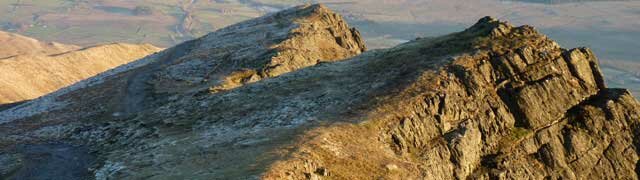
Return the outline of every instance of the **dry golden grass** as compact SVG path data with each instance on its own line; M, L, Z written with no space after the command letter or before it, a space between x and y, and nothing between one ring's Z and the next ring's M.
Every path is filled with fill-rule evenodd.
M148 44L138 45L118 43L98 46L72 51L66 53L53 55L24 55L11 57L0 60L0 100L0 104L10 103L15 102L32 99L49 93L118 66L134 61L162 49Z
M4 58L12 56L28 54L40 54L44 55L55 54L61 53L78 49L80 48L79 46L62 44L53 42L44 42L17 34L0 31L0 58Z

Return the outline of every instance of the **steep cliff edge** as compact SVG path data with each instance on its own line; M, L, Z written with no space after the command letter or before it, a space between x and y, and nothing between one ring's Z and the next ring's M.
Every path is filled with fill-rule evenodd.
M606 88L596 57L586 48L565 50L530 26L517 27L486 17L464 31L436 38L422 38L389 49L369 51L356 55L365 50L356 31L349 29L339 17L320 4L294 8L229 27L147 58L149 63L111 77L99 83L60 95L54 100L62 104L43 113L21 113L40 104L34 103L0 112L0 144L8 146L1 151L0 159L15 168L25 153L11 148L12 144L57 140L82 142L92 147L100 161L92 172L97 179L424 179L464 179L468 178L531 179L637 178L638 148L640 105L627 90ZM7 112L23 115L8 116Z

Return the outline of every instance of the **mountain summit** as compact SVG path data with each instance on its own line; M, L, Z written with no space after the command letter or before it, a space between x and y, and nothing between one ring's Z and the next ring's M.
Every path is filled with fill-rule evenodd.
M389 49L367 51L357 30L349 28L341 17L321 5L307 5L293 8L228 27L145 58L108 76L95 77L61 92L0 112L0 144L5 145L0 156L0 173L9 178L43 174L43 168L34 168L29 153L42 151L43 145L69 144L74 151L64 151L78 157L97 156L95 162L83 157L94 167L89 174L95 179L457 179L476 178L519 179L566 178L570 179L637 178L638 144L640 104L627 90L606 88L596 56L587 48L565 49L530 26L516 27L489 17L483 18L467 30L435 38L420 38ZM44 167L59 160L37 161ZM75 172L82 168L70 167L60 170Z

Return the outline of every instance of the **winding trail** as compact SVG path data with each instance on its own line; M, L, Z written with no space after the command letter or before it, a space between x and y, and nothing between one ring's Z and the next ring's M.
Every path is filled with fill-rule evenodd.
M155 62L141 68L127 80L126 93L124 97L120 112L123 112L125 116L129 116L134 115L144 110L148 105L144 103L150 98L148 91L149 87L147 82L151 79L154 73L161 70L164 67L173 63L193 50L196 40L192 40L180 44L180 45L173 47L164 51L162 56Z

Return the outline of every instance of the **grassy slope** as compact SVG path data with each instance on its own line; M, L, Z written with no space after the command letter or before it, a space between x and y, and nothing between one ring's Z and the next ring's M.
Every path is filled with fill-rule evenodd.
M21 55L3 59L0 62L0 86L3 87L0 91L0 104L12 103L32 99L54 91L105 71L141 58L147 55L160 50L160 49L151 45L113 44L97 46L55 55Z

